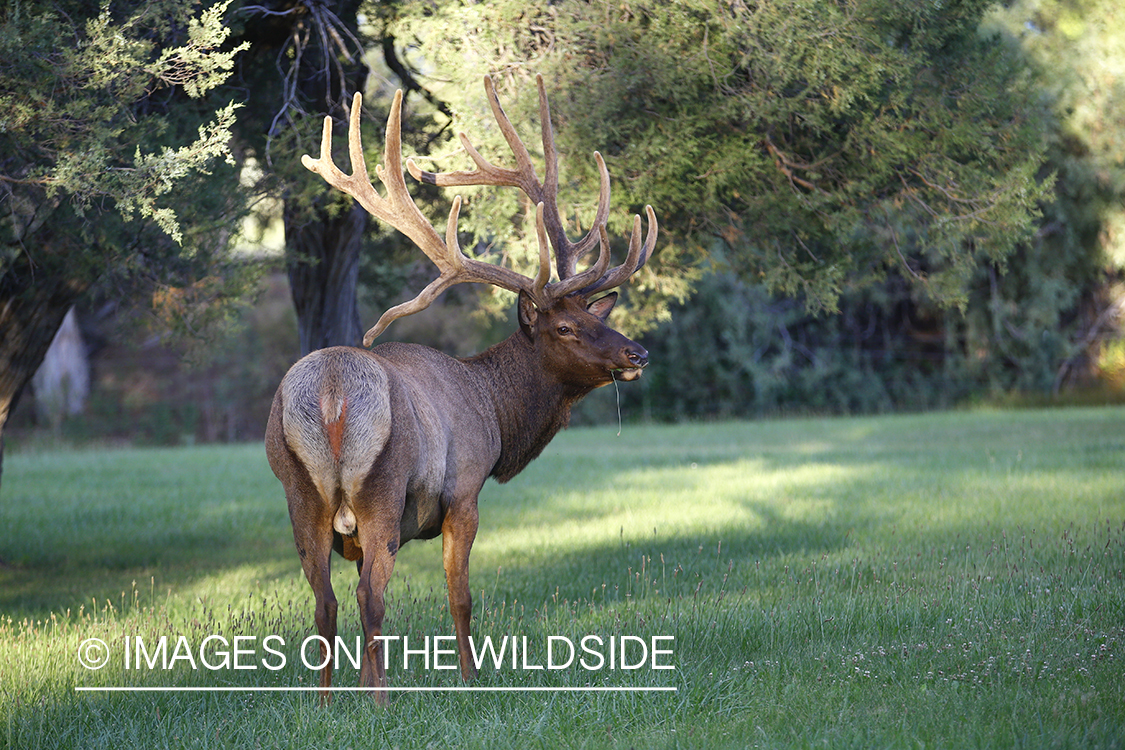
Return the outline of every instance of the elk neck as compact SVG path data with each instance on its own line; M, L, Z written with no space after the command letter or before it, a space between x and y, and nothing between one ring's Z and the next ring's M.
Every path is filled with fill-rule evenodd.
M502 484L515 476L537 457L558 432L569 424L572 406L591 391L592 387L567 384L545 369L533 344L521 331L516 331L512 336L477 355L462 360L478 377L481 389L493 402L501 437L501 455L491 473Z

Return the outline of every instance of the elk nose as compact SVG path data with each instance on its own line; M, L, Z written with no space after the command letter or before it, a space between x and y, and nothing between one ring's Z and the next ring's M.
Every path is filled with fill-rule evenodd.
M639 345L634 344L633 346L627 349L625 353L626 357L635 368L643 368L647 365L649 360L647 351Z

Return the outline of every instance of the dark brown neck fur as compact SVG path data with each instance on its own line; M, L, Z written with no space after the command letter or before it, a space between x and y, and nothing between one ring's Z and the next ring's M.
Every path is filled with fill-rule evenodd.
M479 377L481 390L493 400L501 436L501 455L490 474L503 484L515 476L537 457L558 432L569 424L571 406L590 392L593 388L569 385L548 374L539 359L539 355L532 343L522 331L517 331L511 337L479 354L463 360Z

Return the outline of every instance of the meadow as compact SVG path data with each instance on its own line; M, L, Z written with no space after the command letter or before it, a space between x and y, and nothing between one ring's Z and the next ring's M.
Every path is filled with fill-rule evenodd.
M301 661L299 644L314 632L310 589L301 574L282 494L259 445L147 449L9 450L0 499L0 745L11 748L604 747L1114 748L1125 745L1125 408L1092 409L956 412L920 415L676 425L569 429L539 459L508 485L486 484L471 568L474 636L529 644L519 660L485 665L473 692L461 691L458 672L436 668L440 655L396 652L388 668L392 705L380 710L361 692L341 692L324 708L315 693L248 690L314 686L317 676ZM451 635L438 539L402 548L388 594L386 630L422 652L423 639ZM547 642L580 644L628 643L628 652L547 670ZM334 577L343 641L358 635L354 566L336 557ZM105 641L110 661L97 671L82 666L90 637ZM335 685L356 686L359 675L343 654ZM92 687L144 688L135 692L85 691ZM664 650L642 659L638 643Z

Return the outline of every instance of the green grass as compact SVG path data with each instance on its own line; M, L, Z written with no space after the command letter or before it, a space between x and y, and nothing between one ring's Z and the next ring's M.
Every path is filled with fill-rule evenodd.
M919 416L713 424L568 430L513 483L486 486L472 565L475 636L527 636L538 664L548 636L674 636L672 670L485 669L477 685L676 687L676 692L548 693L395 693L384 711L360 694L341 693L327 709L308 693L85 693L75 686L307 686L316 676L301 664L296 646L313 631L311 596L293 548L282 493L258 446L10 453L6 458L0 520L0 743L9 747L532 747L1123 747L1125 731L1125 408L965 412ZM123 669L123 639L179 637L195 648L209 635L283 637L287 662L282 670L193 669L182 659L171 669ZM404 546L388 594L387 631L413 640L450 634L438 540ZM338 559L334 576L344 637L358 634L354 567ZM393 686L458 686L456 672L422 669L417 658L409 671L393 661L388 673ZM78 644L93 636L107 641L114 659L95 673L78 664ZM335 684L356 686L359 673L345 664Z

